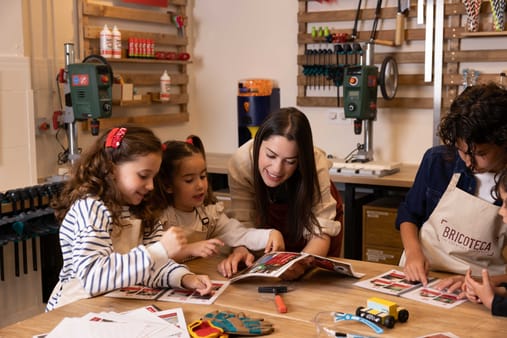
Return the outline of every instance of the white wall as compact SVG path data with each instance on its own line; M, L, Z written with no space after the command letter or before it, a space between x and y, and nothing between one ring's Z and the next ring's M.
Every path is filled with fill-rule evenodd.
M0 31L4 33L0 34L0 191L31 185L37 182L35 147L35 140L33 124L33 93L31 89L30 68L30 59L24 56L23 17L23 11L22 2L15 0L3 0L2 5L2 13L0 21Z

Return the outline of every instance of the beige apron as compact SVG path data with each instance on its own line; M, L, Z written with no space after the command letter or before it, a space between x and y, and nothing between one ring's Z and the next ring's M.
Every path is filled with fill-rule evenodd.
M502 252L507 231L507 225L502 223L502 218L498 215L499 207L472 195L458 188L457 183L461 174L457 173L452 178L447 188L436 207L428 219L423 225L419 234L424 254L430 263L430 269L436 271L444 271L459 274L465 274L470 267L473 275L480 275L483 268L487 268L492 275L505 274L505 263ZM403 255L399 265L405 265L405 256Z
M141 220L137 219L131 219L126 216L128 212L124 211L124 217L120 221L123 225L122 227L114 226L111 235L111 239L113 246L113 251L121 254L125 254L142 243L143 233L141 230ZM61 290L61 295L56 306L57 308L77 300L92 297L84 288L78 278L72 278L64 283L58 282L52 293L51 297Z

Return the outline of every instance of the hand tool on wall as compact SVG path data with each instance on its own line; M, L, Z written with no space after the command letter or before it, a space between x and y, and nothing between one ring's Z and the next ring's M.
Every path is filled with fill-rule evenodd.
M185 35L184 29L185 25L185 20L184 16L180 15L177 15L172 17L172 20L175 25L177 29L178 33L179 36L182 37Z
M405 39L405 34L406 34L405 30L406 18L408 15L410 7L410 0L398 0L398 8L396 16L395 42L395 46L399 46L402 45Z
M381 40L376 38L376 34L379 20L381 15L382 0L377 0L376 8L375 13L375 17L374 19L369 41L372 43L378 44L386 46L394 46L394 41L385 40Z
M357 37L357 29L360 13L361 8L362 0L359 0L358 2L358 6L356 12L353 29L352 28L352 33L350 37L350 41L355 41Z

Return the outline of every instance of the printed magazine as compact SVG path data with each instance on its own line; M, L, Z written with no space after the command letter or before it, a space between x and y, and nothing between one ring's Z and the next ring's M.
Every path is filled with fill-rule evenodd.
M244 278L253 277L278 277L298 261L307 258L312 258L312 265L316 268L321 268L327 270L334 271L340 274L357 278L361 278L364 274L355 272L350 264L334 259L305 253L287 252L272 252L264 255L257 260L252 266L240 271L237 275L230 279L230 283Z

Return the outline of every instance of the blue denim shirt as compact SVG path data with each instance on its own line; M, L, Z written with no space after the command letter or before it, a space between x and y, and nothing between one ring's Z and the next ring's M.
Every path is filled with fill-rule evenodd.
M415 178L413 185L400 205L398 211L395 225L398 231L402 222L410 222L415 224L420 228L429 217L435 208L446 189L454 173L461 173L457 187L471 194L475 193L477 184L473 173L466 166L465 162L461 159L456 150L451 152L447 146L440 145L428 149L424 155Z

